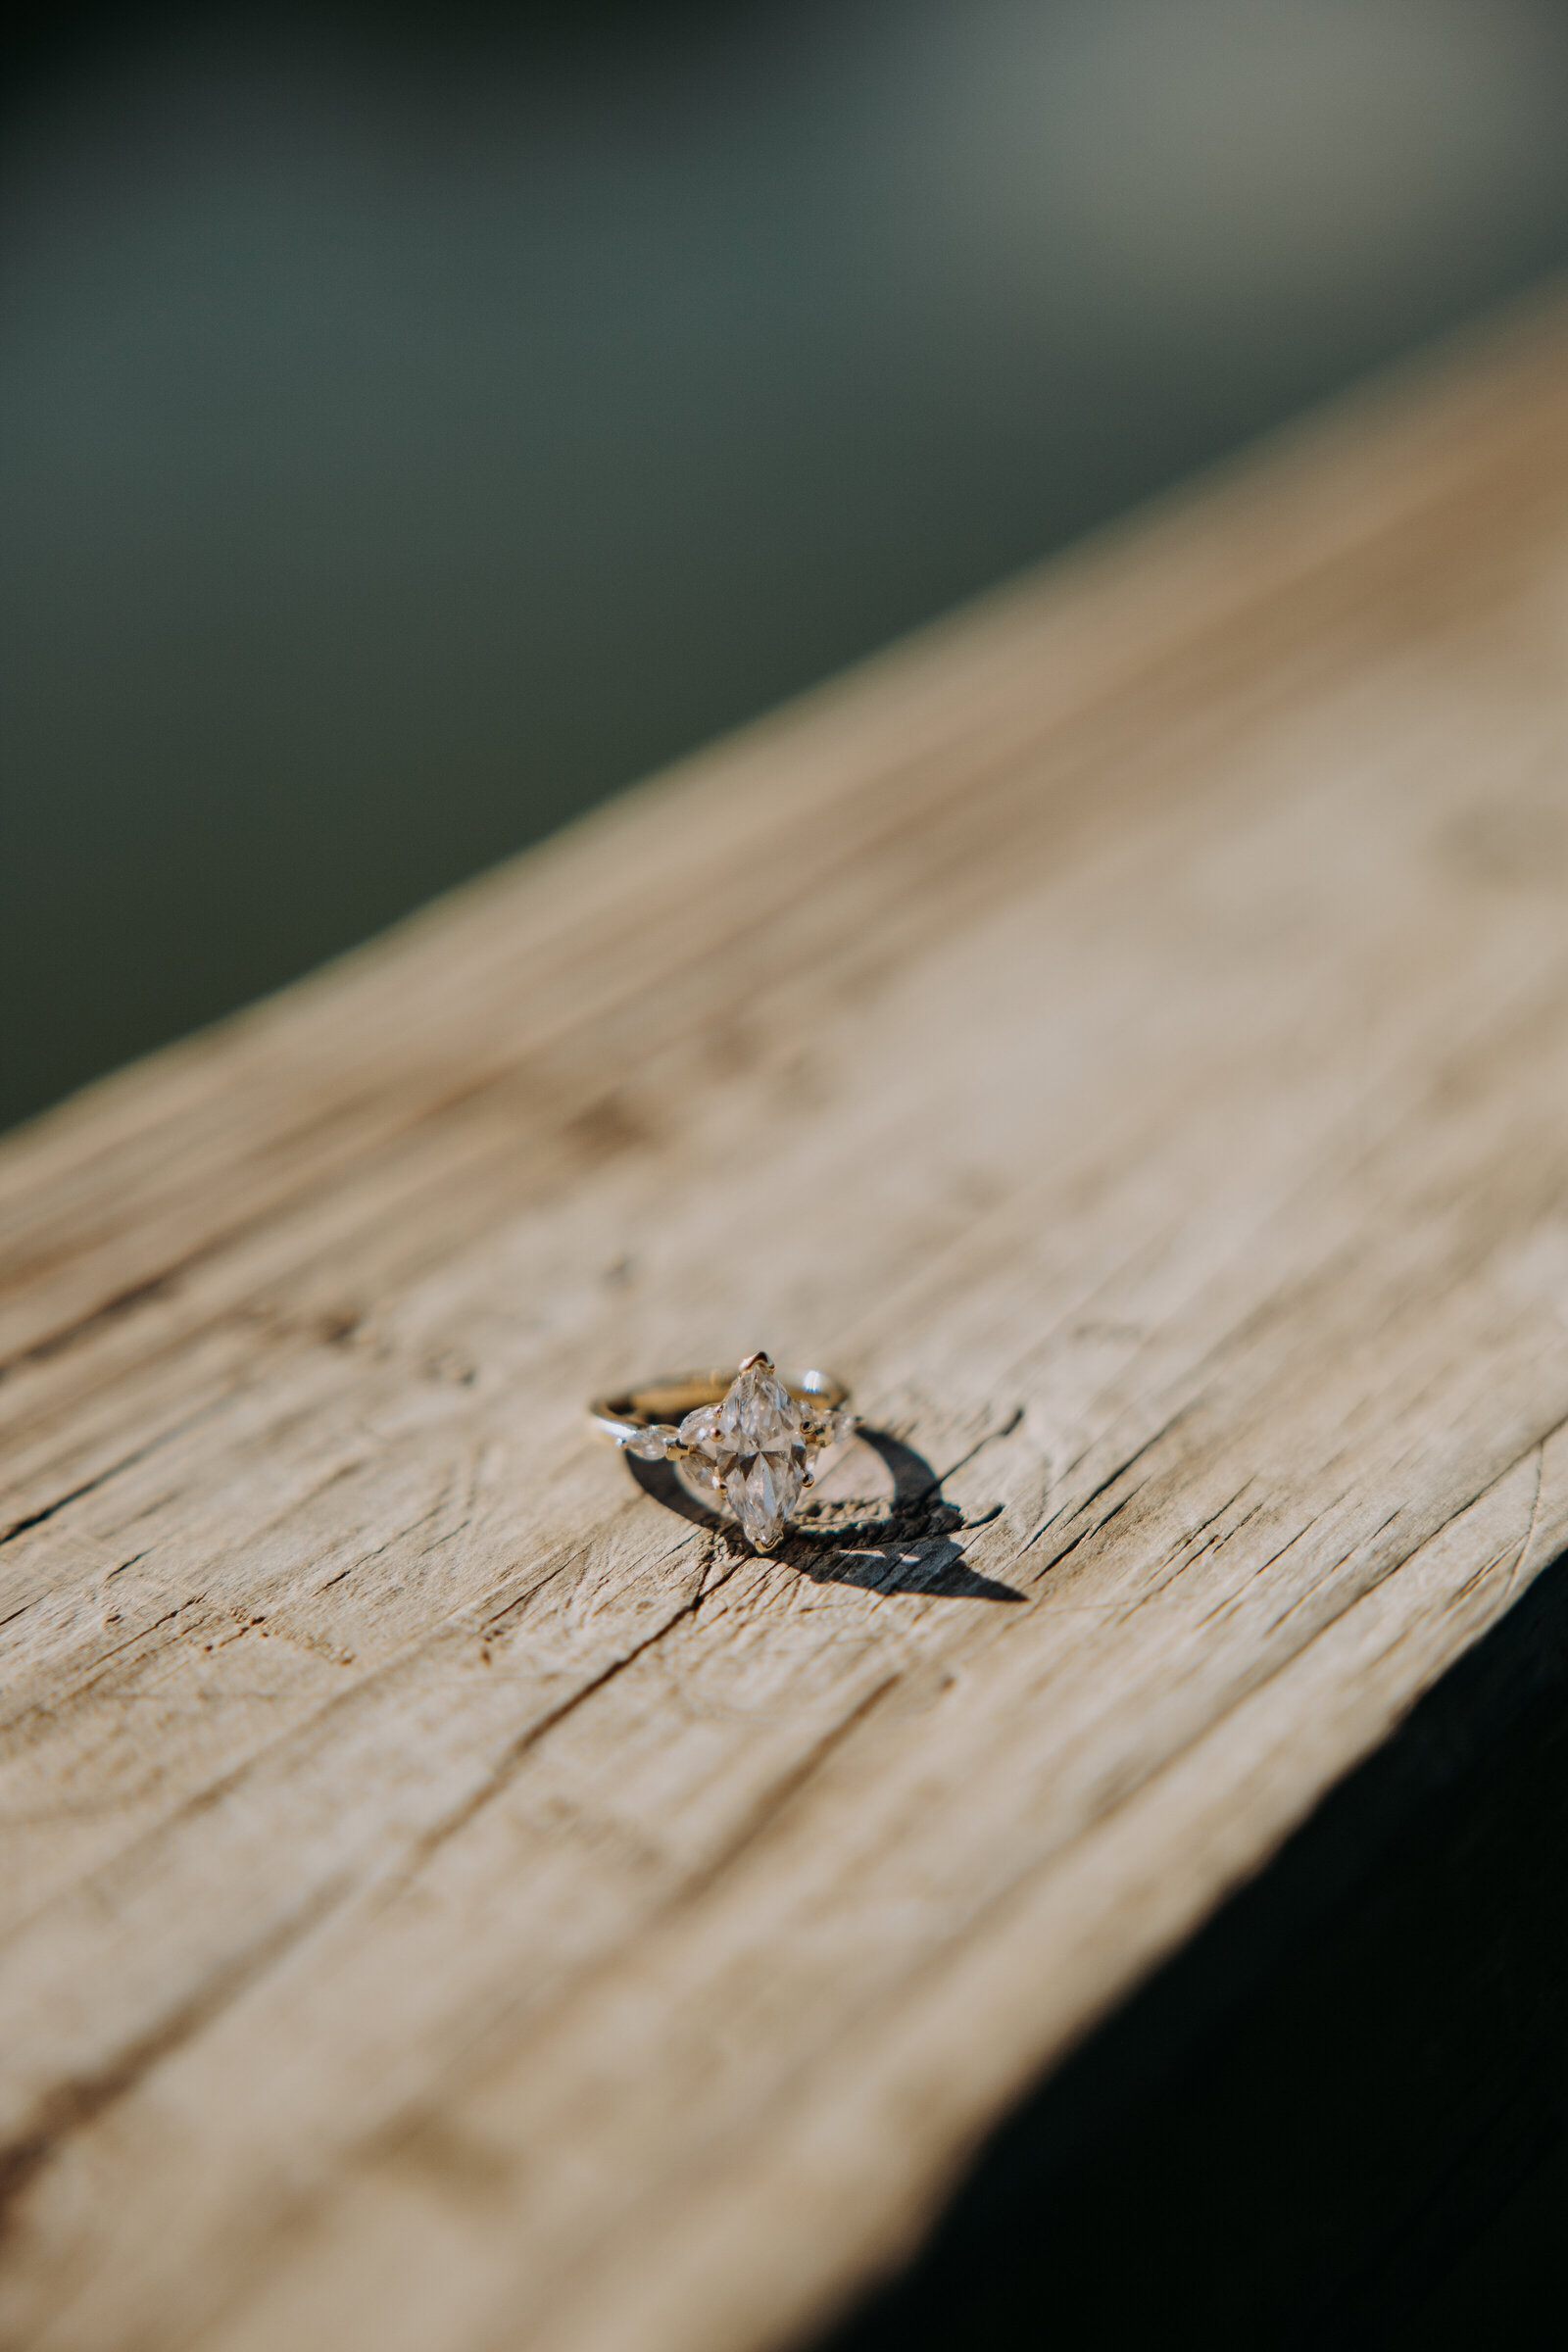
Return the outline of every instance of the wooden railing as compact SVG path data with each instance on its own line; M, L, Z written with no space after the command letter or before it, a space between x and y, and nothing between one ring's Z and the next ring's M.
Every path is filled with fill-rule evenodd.
M1568 324L1551 309L1370 395L641 791L298 989L89 1092L0 1152L0 1592L6 1693L0 2103L7 2197L0 2332L6 2344L258 2352L760 2352L814 2328L911 2247L985 2129L1258 1865L1568 1543ZM668 1506L586 1436L581 1400L661 1368L761 1348L850 1375L868 1431L776 1558Z

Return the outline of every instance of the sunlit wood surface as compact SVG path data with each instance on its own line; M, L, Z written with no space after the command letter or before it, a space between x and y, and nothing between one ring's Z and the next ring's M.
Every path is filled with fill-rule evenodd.
M986 2125L1240 1880L1568 1542L1568 323L1548 310L1349 408L662 780L295 992L87 1094L0 1152L4 1687L0 2341L49 2352L751 2352L798 2340L908 2247ZM580 1420L589 1393L759 1348L845 1372L872 1428L782 1556L760 1561L643 1490Z

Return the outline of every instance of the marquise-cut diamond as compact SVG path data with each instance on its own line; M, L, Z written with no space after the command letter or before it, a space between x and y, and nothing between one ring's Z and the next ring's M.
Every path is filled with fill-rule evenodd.
M847 1410L817 1406L808 1408L804 1417L808 1445L824 1448L835 1447L847 1441L855 1427L855 1415Z
M744 1366L719 1406L710 1446L727 1502L756 1551L767 1552L779 1542L807 1480L808 1463L803 1412L764 1356Z
M654 1460L666 1459L670 1446L678 1442L678 1432L673 1425L655 1425L624 1440L625 1450L642 1459Z
M680 1467L682 1474L706 1503L716 1508L722 1501L722 1478L718 1463L716 1436L719 1407L715 1403L697 1408L685 1416L679 1426L677 1437L681 1448Z

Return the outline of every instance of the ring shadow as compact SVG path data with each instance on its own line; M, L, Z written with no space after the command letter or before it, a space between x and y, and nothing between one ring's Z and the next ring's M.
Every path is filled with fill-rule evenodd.
M966 1567L956 1533L991 1522L1001 1506L970 1521L941 1494L942 1477L920 1453L891 1433L861 1425L855 1435L880 1456L893 1476L893 1494L881 1517L836 1516L864 1506L807 1503L776 1555L816 1583L850 1585L880 1592L1018 1602L1025 1594ZM671 1463L621 1455L634 1481L650 1498L713 1535L740 1542L735 1524L708 1508L684 1486Z

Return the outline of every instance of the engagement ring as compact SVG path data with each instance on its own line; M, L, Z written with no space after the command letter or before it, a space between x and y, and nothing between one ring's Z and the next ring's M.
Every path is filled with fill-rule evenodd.
M593 1400L588 1415L599 1434L639 1459L670 1462L705 1503L732 1513L755 1551L769 1553L781 1540L805 1487L811 1485L818 1456L851 1437L856 1417L845 1408L849 1393L843 1383L821 1370L776 1372L765 1351L746 1358L737 1373L698 1372L660 1378L624 1395Z

